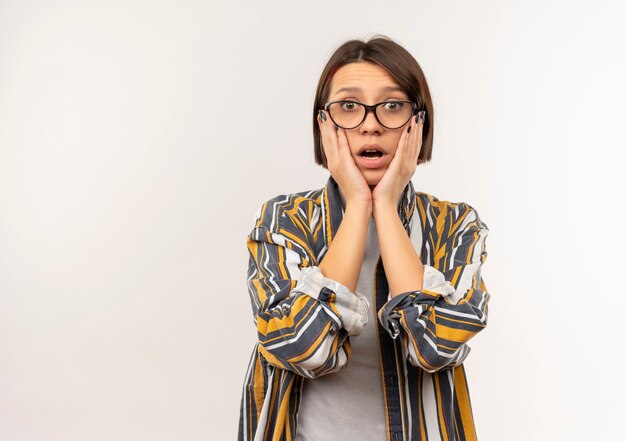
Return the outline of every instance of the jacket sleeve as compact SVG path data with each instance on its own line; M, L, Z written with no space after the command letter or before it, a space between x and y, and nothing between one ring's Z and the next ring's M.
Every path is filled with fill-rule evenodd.
M304 222L291 220L285 213L277 216L261 216L272 218L272 222L258 219L247 240L249 254L248 277L248 288L258 333L259 351L270 364L310 378L340 371L346 364L351 352L348 336L359 334L368 320L369 303L361 293L353 293L344 285L323 275L317 265L316 258L311 246L311 235Z
M481 268L487 258L485 243L489 230L472 207L463 203L465 208L454 222L450 232L439 246L433 246L433 265L424 264L423 289L399 294L392 298L379 310L378 317L381 324L394 339L401 335L402 346L409 362L431 373L446 368L452 368L461 364L472 350L466 343L487 325L489 294L481 274Z

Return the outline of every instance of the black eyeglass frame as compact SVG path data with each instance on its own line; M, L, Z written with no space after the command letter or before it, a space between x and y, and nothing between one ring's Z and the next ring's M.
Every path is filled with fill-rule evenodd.
M377 103L373 105L369 105L352 100L335 100L337 101L327 102L324 106L324 110L328 111L330 117L334 124L346 130L350 130L360 126L365 120L369 112L372 112L379 124L388 129L393 130L398 129L407 123L415 114L418 106L415 102L408 100L390 100ZM376 111L377 107L383 104L394 103L397 102L410 103L412 108L411 114L404 123L397 127L389 127L384 125L379 119ZM339 103L343 103L348 102L362 105L365 109L365 113L362 120L356 125L352 127L344 127L340 125L333 119L329 109L331 104Z

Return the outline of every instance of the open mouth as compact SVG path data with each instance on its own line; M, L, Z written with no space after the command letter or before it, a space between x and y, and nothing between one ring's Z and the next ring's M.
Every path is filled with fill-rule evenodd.
M361 156L369 158L379 158L383 156L383 154L381 151L377 150L367 150L363 152L358 155Z

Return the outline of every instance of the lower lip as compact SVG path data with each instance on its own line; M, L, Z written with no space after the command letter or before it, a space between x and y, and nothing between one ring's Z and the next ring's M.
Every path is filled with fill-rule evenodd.
M359 155L357 155L358 161L364 168L369 168L374 169L382 167L387 161L386 156L388 156L383 154L380 158L371 158Z

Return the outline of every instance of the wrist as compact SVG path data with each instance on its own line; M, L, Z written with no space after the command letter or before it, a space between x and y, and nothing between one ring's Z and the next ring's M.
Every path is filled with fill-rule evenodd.
M373 204L373 216L389 214L390 213L397 214L397 205L389 201L379 201Z
M356 200L350 200L346 201L346 213L349 209L349 211L359 213L367 216L368 218L371 214L373 205L371 200L368 201L364 200L360 200L354 199Z

